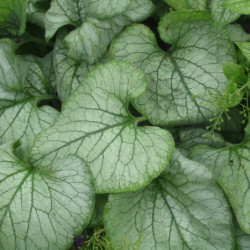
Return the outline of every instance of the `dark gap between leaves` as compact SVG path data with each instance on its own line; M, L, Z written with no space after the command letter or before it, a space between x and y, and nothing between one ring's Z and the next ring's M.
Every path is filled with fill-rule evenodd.
M142 23L148 27L150 28L150 29L155 35L157 43L160 48L165 51L169 51L171 49L172 45L169 45L163 42L160 37L157 29L158 25L158 24L153 18L149 18L147 19L143 22Z
M59 99L54 99L52 100L41 100L37 105L37 107L48 106L50 106L54 108L60 112L61 112L62 104Z

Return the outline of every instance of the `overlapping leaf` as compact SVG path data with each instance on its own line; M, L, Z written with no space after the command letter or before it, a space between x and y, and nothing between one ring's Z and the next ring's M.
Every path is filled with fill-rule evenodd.
M86 60L87 62L92 64L97 61L105 55L108 46L112 40L125 26L135 22L140 21L148 17L154 10L152 2L149 0L126 0L122 1L112 0L90 0L86 1L76 0L52 0L51 7L47 12L45 17L46 39L49 40L56 32L61 27L69 24L77 27L65 37L65 41L69 50L69 56L77 60Z
M43 60L34 61L35 57L29 57L29 63L27 63L27 57L25 62L19 57L15 55L13 51L14 46L8 39L5 44L1 44L0 53L1 60L0 63L0 125L0 142L3 143L10 142L21 138L22 144L17 153L20 158L25 162L28 158L31 145L32 146L34 138L38 133L51 125L56 120L58 113L54 108L47 106L40 108L36 105L42 100L52 98L53 87L50 86L53 78L52 70L51 56L47 57Z
M95 207L92 214L91 219L88 225L88 228L101 227L103 226L103 217L104 207L108 201L108 195L96 195L95 198Z
M69 156L61 160L57 159L51 167L47 168L35 168L22 162L14 155L10 144L5 144L0 146L0 243L1 249L5 250L14 249L46 249L50 250L63 249L67 249L72 244L74 235L82 231L83 227L87 225L92 213L94 201L94 188L89 170L83 160L75 156Z
M84 79L87 75L89 71L95 67L98 64L104 63L107 59L107 56L93 65L89 65L85 60L75 60L68 57L68 50L64 43L64 38L68 31L64 30L58 34L54 50L55 69L56 73L57 87L57 92L61 101L64 102L66 101L73 91Z
M218 181L223 188L227 195L235 213L237 219L242 230L250 234L250 122L245 130L245 139L241 144L237 145L233 145L220 149L216 149L211 147L205 146L198 146L193 150L191 152L190 157L204 164L212 171L214 176Z
M156 127L138 127L137 123L145 118L136 118L131 115L128 109L129 102L133 103L135 98L142 94L146 87L146 82L142 71L131 66L130 64L121 62L119 63L113 62L98 67L90 73L83 83L74 91L64 106L62 113L57 122L51 127L42 133L36 138L34 146L32 150L32 162L36 165L48 166L52 164L56 158L66 154L72 153L81 156L88 162L94 177L96 189L98 193L109 192L121 192L135 190L144 186L161 173L172 156L174 145L172 137L167 131Z
M235 226L235 231L236 245L236 249L239 250L249 250L250 248L250 234L247 234L241 230L238 226L239 225Z
M197 145L207 145L219 148L227 146L221 134L215 132L211 136L210 132L205 129L192 127L184 127L179 130L179 134L180 142L177 144L179 149L181 149L182 154L188 155L189 152L192 148L193 147Z
M241 16L240 15L240 14L230 10L224 8L223 5L224 4L226 0L212 0L211 3L211 9L212 17L215 22L217 27L221 27L234 21Z
M245 31L240 24L231 24L227 26L228 32L230 37L233 42L245 42L250 41L250 34L246 33Z
M121 194L111 194L107 205L104 212L104 224L114 249L122 244L123 240L129 246L136 242L139 242L139 247L135 249L160 249L164 250L181 249L217 250L232 249L234 244L233 239L230 209L222 191L212 178L210 172L202 165L198 163L187 159L177 150L170 165L162 175L145 188L136 192ZM133 249L131 246L127 249Z
M114 40L111 49L111 57L117 60L122 60L130 62L144 70L149 84L146 92L135 101L136 106L153 124L166 125L171 126L202 123L214 115L217 108L213 100L213 95L219 96L226 91L227 81L223 73L221 63L231 62L235 62L235 52L232 44L225 30L216 31L209 14L201 12L182 12L168 13L161 21L159 25L159 30L161 37L165 42L173 45L169 53L160 49L156 42L154 34L145 26L141 25L133 25L128 28Z
M43 28L44 28L44 20L45 14L50 5L50 1L48 0L35 1L33 0L28 0L27 3L26 11L27 17L27 21L31 23L35 24Z
M238 42L236 43L239 48L243 54L247 59L250 63L250 42Z

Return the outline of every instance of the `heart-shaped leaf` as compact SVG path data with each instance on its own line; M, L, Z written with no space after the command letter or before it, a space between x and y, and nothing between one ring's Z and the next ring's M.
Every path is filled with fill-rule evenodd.
M110 192L121 192L139 189L146 185L159 175L164 169L172 156L174 148L174 143L171 135L165 130L155 127L138 127L137 123L146 118L136 118L131 115L128 109L129 102L133 103L135 98L142 94L146 87L146 83L143 72L127 63L121 62L120 63L113 62L99 66L89 74L85 80L72 94L69 99L65 104L61 115L56 123L51 127L37 136L32 151L32 162L36 165L48 166L54 163L55 158L71 153L76 154L85 159L89 165L94 177L96 189L98 193Z
M168 52L161 50L157 44L154 34L145 25L133 25L128 28L115 39L111 47L111 57L114 59L128 61L144 70L149 84L146 92L135 101L137 109L149 119L154 124L171 126L202 123L209 120L214 114L217 108L212 97L214 95L219 96L226 91L227 81L223 73L221 63L231 62L235 62L235 52L226 30L217 31L208 13L180 11L169 14L162 18L158 28L162 39L167 43L174 44Z
M71 156L61 159L56 159L53 164L48 168L35 168L22 162L14 155L10 144L0 145L0 245L2 250L17 249L46 249L50 250L63 249L67 249L72 243L75 235L81 232L83 228L88 224L94 205L94 190L90 173L88 168L83 160L76 156Z
M105 63L107 60L107 56L93 65L89 65L85 60L75 60L68 57L68 50L64 43L64 39L67 33L67 30L63 30L58 33L56 42L54 50L54 55L57 86L57 92L61 101L64 102L66 101L73 91L85 78L90 70L94 68L98 64Z
M132 245L136 242L140 245L135 249L162 249L166 250L181 249L218 250L233 249L234 242L232 231L231 213L223 192L213 179L209 171L202 165L186 158L177 150L170 165L162 175L145 188L136 192L120 194L111 194L107 205L104 212L104 224L112 245L114 249L119 248L125 240L126 245Z

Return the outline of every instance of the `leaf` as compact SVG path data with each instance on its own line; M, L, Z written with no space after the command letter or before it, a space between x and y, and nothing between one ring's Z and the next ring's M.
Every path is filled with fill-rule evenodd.
M165 2L170 6L175 9L177 10L181 10L186 9L186 1L184 0L178 0L180 1L172 0L162 0Z
M23 161L27 161L32 144L36 135L37 134L54 123L58 116L58 111L51 107L47 106L40 108L36 106L41 100L53 98L47 91L46 87L50 88L49 86L50 82L46 82L50 76L49 71L51 65L49 64L48 57L39 61L47 64L31 63L30 61L30 67L21 58L14 55L12 44L6 41L6 45L0 44L0 55L1 59L0 64L1 71L0 72L0 100L0 143L5 143L21 139L22 143L17 152L19 158ZM34 56L29 59L35 60Z
M245 84L247 80L245 73L245 72L244 68L240 65L232 63L222 64L223 68L223 71L226 76L228 80L241 85Z
M247 59L249 62L250 60L250 42L236 42L236 44L239 48L243 54Z
M232 145L221 149L217 149L205 146L198 146L193 149L190 154L191 159L201 162L209 168L213 173L214 178L218 181L226 193L231 204L241 229L247 233L250 233L250 180L250 150L250 122L245 130L245 137L244 141L240 144L236 145Z
M230 209L222 191L219 187L213 180L211 175L203 165L186 158L177 150L170 165L162 175L145 188L136 192L120 194L111 194L107 205L104 212L104 224L113 248L120 245L122 241L130 243L139 240L140 246L136 249L162 249L167 250L178 249L200 249L198 250L216 249L220 250L227 249L233 249L233 239Z
M49 94L53 95L55 92L56 82L54 69L53 64L53 55L54 54L50 53L43 58L41 58L29 55L30 56L24 56L23 58L28 64L28 70L27 75L25 81L25 85L26 89L30 94L38 96Z
M159 27L159 31L163 40L170 44L174 44L169 52L162 51L157 44L154 34L145 25L133 25L129 27L112 42L111 49L111 58L117 60L128 61L141 68L145 73L149 84L146 92L137 99L135 101L136 108L154 124L172 126L202 123L212 117L217 108L215 104L211 99L211 94L219 95L226 92L227 81L223 73L221 63L230 63L235 61L235 52L225 30L217 31L214 27L209 14L201 12L191 12L183 11L169 14L162 18Z
M243 232L238 226L239 225L235 226L235 236L237 245L236 249L239 250L249 250L250 248L250 235Z
M194 10L205 10L207 7L207 0L177 0L179 1L173 0L162 0L164 1L173 8L177 10L183 10L187 9Z
M249 15L250 13L250 4L249 0L226 0L224 6L225 8L229 9L238 13Z
M228 32L230 37L233 42L245 42L250 41L250 34L246 33L240 24L231 24L227 26Z
M128 104L145 91L146 85L143 72L127 63L119 62L113 62L99 66L91 72L85 80L72 94L63 107L62 114L54 125L37 136L32 151L32 161L35 165L50 166L56 158L66 154L76 154L85 159L89 165L94 178L97 193L121 192L135 190L145 186L160 174L166 166L172 156L174 148L174 143L171 135L165 130L155 127L138 127L137 123L145 118L136 118L131 115L128 110Z
M206 0L186 0L187 8L187 9L194 10L205 10L207 9L207 5L208 1Z
M36 135L50 126L55 122L59 115L59 112L53 108L48 106L44 106L40 108L37 107L35 100L31 100L13 106L7 109L0 111L0 143L2 144L13 141L19 139L22 141L22 145L17 149L16 153L22 161L27 162L30 152L32 146Z
M101 64L107 61L107 57L106 56L95 64L90 66L85 60L75 60L68 57L68 50L63 41L67 33L66 29L62 31L58 33L54 51L55 69L56 73L57 85L57 92L61 101L64 102L66 101L76 87L78 87L81 82L85 79L89 71L94 68L97 64Z
M94 228L98 227L103 226L103 217L104 207L106 204L108 200L108 195L96 195L95 200L95 207L91 217L91 219L89 223L88 228Z
M226 0L212 0L211 3L211 9L212 17L218 28L220 28L234 21L240 17L240 14L230 10L225 9L223 6Z
M33 167L22 162L14 155L10 144L5 144L0 146L0 228L1 232L0 237L0 244L3 250L14 249L67 249L72 244L74 235L81 232L82 228L87 226L93 209L94 199L94 190L89 170L83 160L75 156L69 156L60 160L57 158L53 165L48 168L40 167Z
M1 0L0 5L0 35L10 35L8 34L16 35L20 35L24 33L26 25L26 0Z
M27 1L26 11L27 17L27 21L33 24L35 24L41 27L42 28L44 28L44 18L47 8L46 10L46 5L47 1L38 1L36 4L34 1L30 0Z
M152 2L149 0L126 0L122 1L114 0L92 0L87 2L76 0L73 1L69 0L57 1L59 0L52 0L51 7L47 12L45 16L46 38L47 40L51 39L59 28L69 24L77 27L65 37L65 42L69 50L68 55L75 60L86 60L88 64L92 64L96 62L106 54L108 46L114 37L126 26L134 22L140 21L150 16L154 9Z
M193 147L197 145L207 145L212 146L216 148L224 147L227 145L226 144L222 135L216 132L212 135L211 136L210 132L205 129L194 127L184 127L179 130L179 133L180 141L177 145L183 154L188 155L188 154L192 148Z

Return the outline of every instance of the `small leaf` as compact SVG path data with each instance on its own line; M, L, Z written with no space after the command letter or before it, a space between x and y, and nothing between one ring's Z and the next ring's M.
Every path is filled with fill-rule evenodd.
M136 118L131 115L128 110L129 101L133 103L135 98L142 94L145 90L146 86L146 82L142 71L133 67L129 63L119 62L120 63L113 62L96 67L88 76L85 80L72 94L63 107L62 114L54 125L37 136L32 151L32 161L35 165L50 166L56 158L68 154L76 154L85 159L89 165L93 175L95 182L97 193L121 192L135 190L145 186L161 173L171 158L174 150L174 143L171 135L165 130L155 127L138 127L137 124L141 118Z
M227 26L228 32L230 37L233 42L245 42L250 41L250 34L246 33L245 31L240 24L231 24Z
M237 45L243 54L247 59L249 62L250 60L250 42L236 42Z
M27 75L25 81L25 85L26 89L29 93L33 95L40 96L48 94L53 95L56 91L55 92L56 83L55 74L53 64L53 55L54 54L50 53L43 58L39 58L34 56L29 55L27 56L23 56L23 60L28 63L28 68Z
M114 249L119 248L123 241L128 243L139 242L138 250L151 249L158 249L171 250L175 249L224 250L229 250L233 249L234 243L232 232L232 221L230 208L221 189L212 178L210 172L202 165L186 158L177 150L170 165L162 175L145 188L136 192L120 194L111 194L107 205L104 212L104 224L112 245Z
M211 9L212 17L215 22L217 27L220 28L234 21L240 17L240 14L230 10L226 10L223 6L226 0L212 0L210 5L211 7Z
M93 209L94 201L94 190L90 173L88 168L83 160L75 156L69 156L60 160L57 158L53 165L46 168L39 167L35 168L20 161L13 153L10 144L5 144L0 146L0 228L1 232L0 237L0 245L2 250L17 249L46 249L50 250L67 249L73 242L74 236L82 231L83 228L87 226Z
M240 65L232 63L222 64L223 68L223 71L226 76L228 80L241 85L245 84L247 80L247 77L246 77L244 68Z

